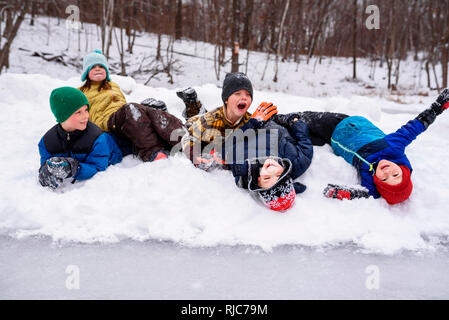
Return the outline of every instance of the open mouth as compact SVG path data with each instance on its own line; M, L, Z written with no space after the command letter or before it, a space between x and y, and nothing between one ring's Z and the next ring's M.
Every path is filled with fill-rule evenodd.
M388 165L383 165L381 168L381 170L383 170L388 167L390 166Z
M244 103L239 103L241 104L237 104L239 105L237 106L239 110L242 110L246 108L246 104Z

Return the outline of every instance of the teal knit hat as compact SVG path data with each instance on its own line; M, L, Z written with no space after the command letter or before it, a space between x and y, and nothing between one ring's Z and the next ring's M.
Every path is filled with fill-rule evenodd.
M81 79L84 82L87 78L88 74L92 68L96 65L101 65L106 71L106 80L109 81L111 80L109 74L109 65L105 57L100 50L93 50L95 51L91 53L86 55L83 60L83 73Z
M61 123L65 121L82 106L87 105L89 110L90 105L87 98L83 92L78 89L70 87L61 87L53 90L50 96L50 102L51 110L55 117L57 122Z

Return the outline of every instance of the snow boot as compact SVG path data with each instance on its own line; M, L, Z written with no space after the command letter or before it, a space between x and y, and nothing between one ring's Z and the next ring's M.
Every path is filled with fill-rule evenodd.
M144 100L140 103L140 104L144 106L160 110L167 112L168 111L167 108L166 104L162 101L154 99L155 98L148 98Z
M176 92L177 96L182 99L185 105L185 108L182 114L183 116L186 120L194 116L206 113L207 111L202 105L202 103L198 100L196 91L193 88L189 87L181 91Z

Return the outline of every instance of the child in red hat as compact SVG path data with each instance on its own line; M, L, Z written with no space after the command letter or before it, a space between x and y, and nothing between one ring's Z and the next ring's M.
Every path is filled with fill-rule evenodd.
M346 161L356 167L361 177L361 184L369 191L359 190L329 184L324 191L325 196L332 198L345 199L351 199L372 196L376 198L382 197L391 205L400 203L408 199L412 193L413 185L411 179L412 167L404 152L406 147L431 124L435 121L436 117L449 107L449 90L445 89L431 106L405 125L395 132L387 135L367 119L359 116L349 117L339 122L332 134L331 144L335 154L342 156Z

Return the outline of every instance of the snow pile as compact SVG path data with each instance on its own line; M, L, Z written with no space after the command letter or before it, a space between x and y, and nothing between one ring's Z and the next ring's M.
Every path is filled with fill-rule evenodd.
M0 156L0 234L21 237L33 235L46 235L57 241L95 242L115 242L124 239L144 240L157 239L178 242L186 246L245 245L256 245L268 250L279 245L288 244L318 247L351 244L367 251L390 254L403 250L431 250L447 244L449 233L449 216L446 207L449 190L449 177L445 166L449 153L449 114L444 114L406 150L413 167L414 192L410 200L403 204L391 208L382 200L339 201L322 197L322 190L329 183L356 185L358 181L356 171L341 158L334 156L329 146L316 147L313 162L309 170L298 180L307 185L308 189L298 197L294 207L284 215L272 212L256 203L247 192L236 187L231 173L226 171L204 172L194 168L188 160L181 155L152 163L144 163L131 156L88 181L66 186L63 192L56 193L40 186L37 177L39 162L37 143L44 133L55 123L48 101L51 90L63 85L80 86L79 77L63 81L40 75L6 74L0 77L2 115L0 119L2 152ZM386 132L391 132L415 116L415 111L424 109L434 98L425 98L425 104L418 100L407 106L378 98L354 96L350 97L310 98L255 90L251 113L263 99L275 102L281 113L305 110L323 110L365 115ZM184 106L173 90L146 87L129 78L113 76L113 80L130 89L127 101L136 102L152 97L165 101L170 112L180 117ZM220 89L210 84L195 88L204 105L210 109L220 105ZM397 110L393 115L387 110Z

